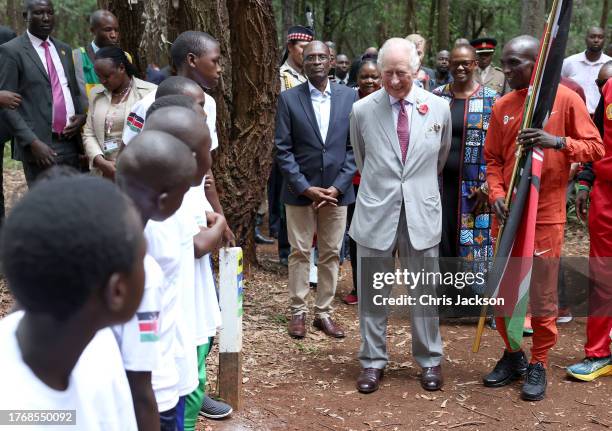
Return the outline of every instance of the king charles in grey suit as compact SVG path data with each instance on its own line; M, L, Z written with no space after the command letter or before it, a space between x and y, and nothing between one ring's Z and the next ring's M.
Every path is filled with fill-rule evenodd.
M361 182L349 234L357 242L358 272L358 287L361 341L359 357L363 369L357 381L358 390L366 394L377 390L387 362L386 333L388 306L382 305L389 296L394 284L373 283L375 273L395 273L395 254L399 257L402 268L414 272L437 270L438 245L441 237L441 203L437 176L446 162L451 143L451 118L448 104L440 98L414 85L411 78L419 65L418 54L413 43L404 39L394 38L385 42L379 54L378 61L382 74L383 88L354 104L351 116L350 131L357 167L361 174ZM417 303L410 306L413 357L422 368L421 385L425 390L439 390L443 382L441 370L442 347L436 306L420 304L419 297L435 297L435 285L406 286Z

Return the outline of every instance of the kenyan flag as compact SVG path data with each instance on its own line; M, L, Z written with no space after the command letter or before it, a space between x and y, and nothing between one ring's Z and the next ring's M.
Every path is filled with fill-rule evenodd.
M159 329L158 325L159 319L159 312L138 312L137 315L140 338L140 342L154 342L159 340Z

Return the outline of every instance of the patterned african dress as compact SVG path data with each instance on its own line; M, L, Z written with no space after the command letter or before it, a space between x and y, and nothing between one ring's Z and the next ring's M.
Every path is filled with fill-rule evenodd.
M467 99L455 99L449 84L434 89L433 93L447 100L450 106L453 130L451 148L441 179L443 213L442 239L440 245L440 257L463 258L453 263L455 271L487 273L493 257L493 241L490 232L493 215L489 206L480 214L474 214L475 199L469 199L472 189L480 187L486 180L486 165L484 157L484 144L492 108L499 95L493 89L481 86ZM472 292L480 295L484 290L484 284L472 284Z

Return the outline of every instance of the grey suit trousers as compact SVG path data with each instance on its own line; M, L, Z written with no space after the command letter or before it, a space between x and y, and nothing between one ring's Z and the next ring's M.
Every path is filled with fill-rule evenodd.
M388 359L386 340L388 313L388 305L375 305L375 296L379 295L376 302L380 303L380 297L389 298L393 286L388 284L380 289L373 289L373 272L395 273L395 253L399 258L401 268L415 273L425 271L438 271L438 265L434 258L438 257L438 245L424 250L416 250L411 246L406 220L403 204L395 238L389 250L376 250L357 244L359 309L361 341L359 359L362 367L382 369L386 366ZM442 342L440 334L437 307L433 305L421 305L417 299L416 304L410 306L413 357L421 367L432 367L440 364L442 357ZM431 295L435 298L435 286L418 285L413 291L408 288L408 296Z

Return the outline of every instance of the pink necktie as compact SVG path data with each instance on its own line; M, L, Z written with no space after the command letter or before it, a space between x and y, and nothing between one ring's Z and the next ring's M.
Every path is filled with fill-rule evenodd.
M397 126L397 130L398 138L400 146L402 159L402 163L406 163L405 162L410 136L410 132L408 118L405 107L405 100L399 100L400 106L400 110L398 118Z
M53 104L53 119L52 130L56 133L62 133L66 125L67 110L64 95L57 71L53 62L50 51L48 42L44 41L41 45L44 49L48 73L52 88Z

